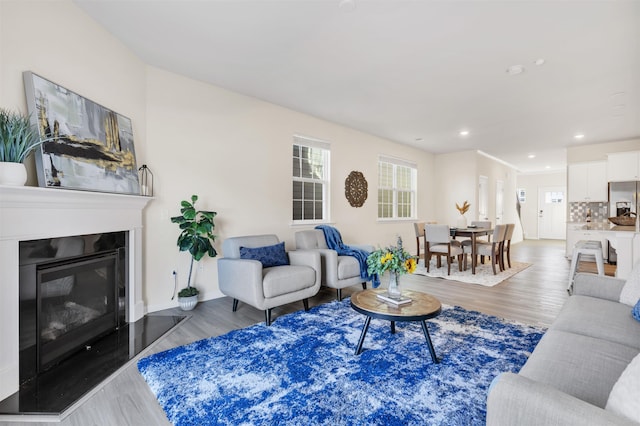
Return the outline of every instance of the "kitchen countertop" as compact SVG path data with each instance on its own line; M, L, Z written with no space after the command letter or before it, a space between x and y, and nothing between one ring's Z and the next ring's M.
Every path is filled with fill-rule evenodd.
M624 226L614 225L610 223L594 222L590 223L586 222L568 222L567 225L573 230L588 230L601 231L624 232L636 232L635 226Z

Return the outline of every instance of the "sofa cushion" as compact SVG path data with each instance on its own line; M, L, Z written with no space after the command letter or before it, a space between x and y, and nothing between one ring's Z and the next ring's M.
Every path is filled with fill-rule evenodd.
M629 306L620 303L592 297L574 295L567 300L563 306L559 315L549 329L558 330L580 334L606 340L612 342L627 345L640 351L640 322L633 320Z
M595 405L604 408L612 388L626 367L639 351L631 347L596 338L550 328L545 334L528 360L522 368L520 374L533 380L549 385L584 401Z
M315 270L308 266L288 265L286 266L278 266L263 269L263 289L265 298L271 298L301 290L306 288L311 287L315 284L316 274Z
M240 247L240 259L248 259L257 260L261 262L264 268L276 266L289 265L289 260L284 246L284 241L274 245L253 248L251 247Z
M640 423L640 355L637 355L626 368L615 384L610 394L607 402L606 409L636 422Z
M640 298L640 261L634 267L631 272L621 292L620 297L620 302L630 306L634 306Z
M337 270L338 279L342 280L360 276L360 266L358 261L355 257L351 256L338 256L338 272Z

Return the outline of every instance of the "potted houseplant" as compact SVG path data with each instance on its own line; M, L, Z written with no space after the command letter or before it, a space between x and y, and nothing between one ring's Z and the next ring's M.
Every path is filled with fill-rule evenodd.
M25 184L27 179L26 169L23 162L28 155L38 146L47 140L41 140L36 127L31 124L29 117L9 110L0 108L0 184L9 185L20 186Z
M467 220L465 216L466 212L470 209L470 205L466 199L462 205L458 205L458 203L456 203L456 208L459 212L461 215L457 222L457 227L460 228L466 228L467 226Z
M213 230L215 226L213 220L217 213L212 211L200 211L196 210L195 205L198 199L198 195L192 195L190 202L185 200L181 201L180 216L171 217L171 222L178 224L181 231L176 242L180 251L189 251L191 258L187 286L178 292L178 300L180 305L183 310L191 310L196 306L199 292L195 287L191 285L191 280L194 263L201 260L205 256L214 257L218 254L213 246L214 239Z

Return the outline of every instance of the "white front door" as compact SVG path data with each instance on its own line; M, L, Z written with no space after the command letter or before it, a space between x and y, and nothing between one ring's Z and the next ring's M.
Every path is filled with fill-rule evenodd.
M538 192L538 239L566 239L566 187L539 187Z

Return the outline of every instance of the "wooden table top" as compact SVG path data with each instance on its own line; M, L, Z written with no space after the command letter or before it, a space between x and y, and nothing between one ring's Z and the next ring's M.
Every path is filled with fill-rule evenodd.
M486 235L493 232L495 230L492 228L451 228L451 234L454 236L462 236L466 237L474 235Z
M402 292L403 296L411 298L412 302L396 306L393 304L377 298L377 294L386 293L387 289L370 289L357 292L351 296L351 304L352 308L359 312L374 318L393 321L421 321L435 317L441 313L441 304L439 300L429 294L408 290Z

